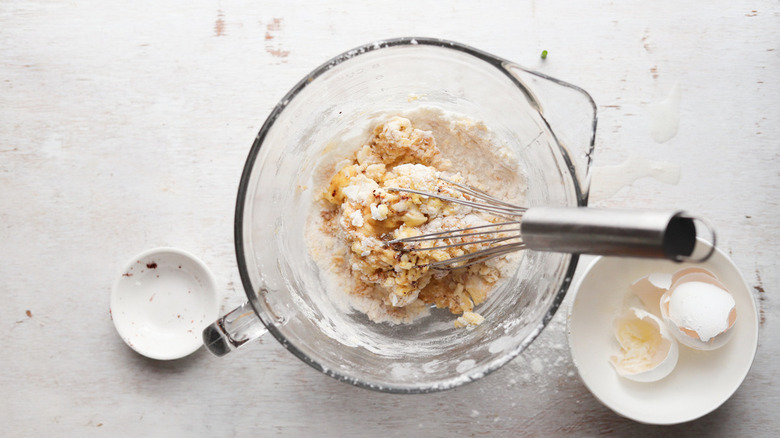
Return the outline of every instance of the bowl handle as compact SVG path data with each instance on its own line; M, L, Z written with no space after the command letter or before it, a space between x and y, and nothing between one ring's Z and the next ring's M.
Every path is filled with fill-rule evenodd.
M246 343L263 335L268 331L264 324L260 320L249 302L245 302L220 318L203 330L202 334L204 344L211 353L219 357L224 356Z
M597 120L597 107L592 97L582 88L535 71L530 70L510 62L505 62L501 65L507 73L525 93L530 103L535 106L540 115L555 137L559 145L565 161L577 184L578 205L586 206L590 187L591 167L594 149Z

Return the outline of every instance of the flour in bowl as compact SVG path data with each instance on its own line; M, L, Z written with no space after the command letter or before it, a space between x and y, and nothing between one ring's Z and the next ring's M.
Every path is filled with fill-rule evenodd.
M309 251L324 278L329 295L346 299L351 307L366 314L374 322L408 323L428 314L431 307L443 308L460 317L455 320L455 326L478 325L484 320L475 310L498 284L511 273L514 266L510 257L494 258L459 269L443 270L428 267L429 263L449 259L484 248L487 244L475 243L471 245L418 251L406 251L387 244L389 240L493 223L499 219L467 206L417 194L388 190L392 188L410 189L463 198L463 194L441 179L440 175L451 181L464 183L511 202L520 203L525 187L517 160L509 148L501 144L483 123L431 107L423 107L400 115L389 115L374 125L363 141L348 148L353 153L322 174L329 176L316 183L323 188L306 229ZM437 241L426 241L416 245L426 248L438 247Z

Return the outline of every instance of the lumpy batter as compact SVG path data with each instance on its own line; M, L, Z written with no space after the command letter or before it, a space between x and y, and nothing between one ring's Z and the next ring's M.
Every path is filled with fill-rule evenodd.
M365 313L375 322L409 322L426 314L432 305L461 316L454 321L456 326L477 325L484 320L473 308L485 301L490 292L507 273L507 259L493 259L455 270L439 270L428 267L428 263L452 258L480 249L480 245L409 252L386 244L389 240L491 223L497 219L466 206L416 194L387 190L391 188L407 188L459 198L464 196L437 177L443 173L449 180L476 185L492 193L500 189L499 195L518 194L522 190L516 166L505 148L500 147L484 125L463 117L454 117L435 109L427 108L407 115L388 117L375 126L364 143L345 161L336 166L324 186L316 211L310 221L308 232L309 250L321 271L331 274L330 288L346 289L353 307ZM440 246L439 240L418 243L416 248ZM467 178L479 168L482 178Z

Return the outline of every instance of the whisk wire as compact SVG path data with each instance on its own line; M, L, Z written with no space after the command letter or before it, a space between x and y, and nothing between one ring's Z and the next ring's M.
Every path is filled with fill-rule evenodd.
M465 268L492 258L514 252L525 247L520 231L521 218L526 208L502 201L482 191L464 184L439 177L439 180L449 184L451 189L463 194L469 198L458 198L443 194L405 188L388 188L387 191L405 192L438 199L470 207L480 211L487 212L499 217L508 218L506 221L437 232L391 240L385 243L390 246L409 245L426 241L446 241L453 242L427 247L412 246L403 248L407 251L428 251L470 246L488 246L471 252L444 260L429 263L420 266L447 270Z
M509 232L520 231L519 220L505 222L474 226L452 230L448 230L421 235L395 239L387 242L388 246L399 243L409 243L432 240L436 240L448 238L459 238L468 237L491 234L495 234L497 230L489 231L483 231L470 233L467 231L477 230L481 230L489 228L498 228L513 225L518 225L514 228L504 229L500 231Z
M465 268L485 261L490 258L502 256L519 250L524 248L526 244L520 243L512 243L493 247L486 249L440 261L429 263L423 266L435 269L442 269L447 270Z
M464 199L456 198L444 195L435 194L428 192L413 189L401 188L388 188L385 190L390 191L411 193L434 198L463 205L492 213L503 215L516 216L522 214L524 209L510 204L504 205L493 204L477 202Z
M439 179L458 188L462 192L497 206L503 206L519 213L525 212L527 208L518 206L513 204L502 201L483 191L464 184L452 181L443 177L439 177Z
M514 236L497 237L488 239L484 239L473 241L463 241L444 245L429 247L419 247L409 248L408 251L427 251L443 249L473 245L490 244L503 242L511 240L519 239L521 237L518 235Z

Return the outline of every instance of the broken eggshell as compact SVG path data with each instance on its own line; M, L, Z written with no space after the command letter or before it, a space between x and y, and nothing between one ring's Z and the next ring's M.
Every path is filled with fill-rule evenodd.
M697 350L713 350L721 347L729 341L733 333L732 329L736 321L736 304L728 289L710 272L702 268L690 268L676 272L672 278L672 286L660 298L660 311L663 320L676 339L684 345Z
M672 275L669 274L655 273L640 278L630 285L629 289L641 302L648 311L656 317L661 318L660 307L660 302L661 296L670 288L672 281Z
M613 325L615 336L621 348L619 354L610 357L610 362L620 376L638 382L652 382L660 380L669 375L676 366L679 355L678 345L673 336L659 318L644 310L633 307L614 320Z
M674 283L675 283L683 276L694 273L700 273L708 275L716 279L716 276L711 272L703 268L696 266L680 269L672 274L662 273L654 273L640 278L632 283L629 288L632 293L639 299L647 311L660 318L661 318L660 303L662 295L667 292Z

